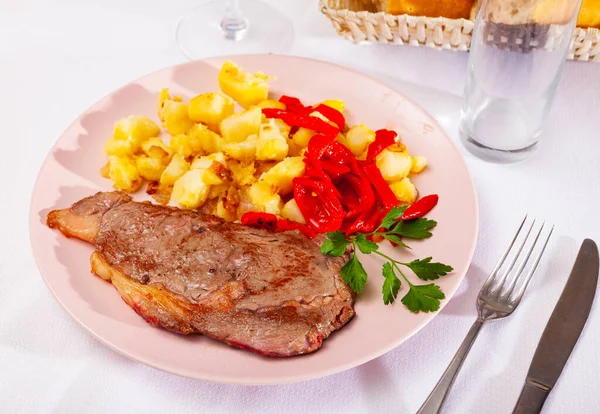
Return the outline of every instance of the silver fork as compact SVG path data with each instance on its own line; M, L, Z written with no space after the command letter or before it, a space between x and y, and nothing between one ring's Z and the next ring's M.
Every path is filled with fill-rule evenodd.
M503 318L511 314L519 304L543 254L552 233L554 226L551 227L547 235L540 240L545 224L544 222L531 243L531 236L536 220L532 221L531 225L525 226L527 215L523 220L511 242L495 266L490 275L480 290L477 300L478 317L468 333L456 354L434 389L420 409L417 414L433 414L439 412L454 381L463 363L482 326L489 321ZM542 244L533 262L525 274L524 271L536 247ZM516 244L516 250L508 261L508 265L503 272L499 272L503 267ZM529 227L525 235L520 242L516 243L524 227ZM514 273L513 270L520 257L521 260ZM523 250L529 240L529 247L524 251Z

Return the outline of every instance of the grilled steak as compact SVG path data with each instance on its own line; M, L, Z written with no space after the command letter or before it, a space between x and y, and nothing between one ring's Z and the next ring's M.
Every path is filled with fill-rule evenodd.
M69 237L73 236L93 244L96 249L91 258L92 270L99 276L112 282L126 302L149 323L183 334L200 333L231 345L269 356L290 356L312 352L320 348L323 339L348 322L353 316L354 293L340 277L340 270L346 259L322 255L317 245L296 231L275 234L265 230L250 228L192 211L156 205L146 202L133 202L129 196L119 192L98 193L78 202L69 209L51 211L46 223Z

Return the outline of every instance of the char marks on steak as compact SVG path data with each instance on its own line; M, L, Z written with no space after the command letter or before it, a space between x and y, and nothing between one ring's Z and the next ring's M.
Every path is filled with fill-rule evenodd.
M73 236L94 244L96 249L91 258L92 270L99 276L113 283L127 304L150 323L180 333L201 333L231 345L269 356L290 356L312 352L320 348L323 339L347 323L354 314L352 289L340 278L340 269L347 258L325 256L319 252L318 246L296 231L275 234L267 231L226 222L216 217L145 202L133 202L129 196L119 192L107 192L85 198L68 209L52 211L48 216L48 225L69 237Z

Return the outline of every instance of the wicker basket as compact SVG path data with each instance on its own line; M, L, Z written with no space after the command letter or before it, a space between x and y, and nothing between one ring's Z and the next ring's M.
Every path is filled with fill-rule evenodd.
M355 43L377 43L407 44L415 46L425 46L440 49L446 49L464 51L469 49L474 22L466 19L431 18L422 16L392 15L384 12L387 0L319 0L319 6L321 10L332 22L338 34ZM583 61L600 61L600 30L593 28L588 29L576 28L573 35L573 40L567 59Z

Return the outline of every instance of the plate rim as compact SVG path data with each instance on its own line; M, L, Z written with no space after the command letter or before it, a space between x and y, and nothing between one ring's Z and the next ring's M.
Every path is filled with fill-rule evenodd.
M31 251L41 278L52 295L64 310L89 334L95 339L119 354L166 373L192 379L218 384L241 385L274 385L296 383L330 376L357 367L386 354L408 340L436 318L452 299L466 277L468 266L472 261L477 244L480 218L478 194L473 177L463 155L456 144L433 116L420 105L395 88L371 75L344 65L310 57L269 53L263 54L228 55L216 56L165 66L138 77L105 94L77 115L54 141L38 170L32 190L29 209L29 239ZM41 265L35 250L33 236L33 228L39 225L38 211L33 211L34 201L39 191L41 173L55 151L60 140L68 130L75 126L86 112L125 88L157 73L178 68L198 62L221 62L227 60L234 60L240 56L252 59L258 59L265 56L286 59L309 61L330 66L339 70L350 72L355 76L366 78L379 85L387 88L405 100L412 106L419 110L429 122L439 130L457 156L467 174L470 191L473 195L474 225L474 234L470 236L472 241L468 254L467 269L459 275L454 275L458 278L455 291L441 303L439 309L429 318L419 323L411 332L377 351L342 365L301 375L294 375L269 379L247 377L228 380L209 374L202 374L184 369L172 368L149 360L142 356L132 354L105 339L89 327L68 308L55 291L42 271Z

